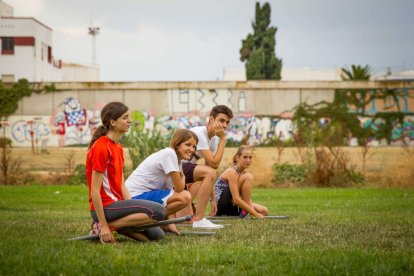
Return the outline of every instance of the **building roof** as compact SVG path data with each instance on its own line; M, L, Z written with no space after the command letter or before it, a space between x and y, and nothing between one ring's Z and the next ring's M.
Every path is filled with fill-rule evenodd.
M1 19L12 19L12 20L14 19L19 20L23 19L24 20L32 20L46 28L50 30L51 31L53 31L52 28L51 28L43 23L32 17L3 17L2 15Z

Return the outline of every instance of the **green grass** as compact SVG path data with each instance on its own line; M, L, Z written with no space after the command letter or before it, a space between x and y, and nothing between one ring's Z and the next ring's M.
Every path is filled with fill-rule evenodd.
M68 238L86 234L89 229L90 219L87 202L87 188L83 186L0 186L0 219L2 223L0 230L0 275L110 275L209 275L213 274L236 275L279 275L288 274L307 275L311 274L358 275L414 275L414 190L387 189L257 189L254 193L254 200L268 206L272 215L290 215L288 220L239 221L226 221L230 224L213 236L208 237L192 236L169 236L161 242L141 243L117 235L118 244L114 245L103 245L97 242L82 241L68 242Z

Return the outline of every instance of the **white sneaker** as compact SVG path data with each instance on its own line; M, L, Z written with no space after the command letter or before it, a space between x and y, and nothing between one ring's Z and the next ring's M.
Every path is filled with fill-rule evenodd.
M195 221L193 223L193 228L200 228L217 229L224 228L224 226L222 225L212 223L211 221L205 218L201 219L203 220Z

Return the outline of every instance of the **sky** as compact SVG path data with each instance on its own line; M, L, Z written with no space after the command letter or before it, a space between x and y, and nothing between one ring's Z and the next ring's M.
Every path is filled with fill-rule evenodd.
M13 7L15 16L33 17L53 29L53 54L55 58L68 62L87 64L91 62L92 39L88 32L88 27L92 25L100 27L100 34L96 37L97 49L97 60L100 67L100 80L105 81L211 81L223 79L223 69L240 69L245 66L240 60L239 52L242 40L252 31L256 1L251 0L65 0L2 0ZM353 64L368 65L373 68L375 73L383 72L389 67L394 71L414 69L414 0L270 0L271 10L271 25L277 27L276 40L276 55L283 60L283 69L325 69L349 67Z

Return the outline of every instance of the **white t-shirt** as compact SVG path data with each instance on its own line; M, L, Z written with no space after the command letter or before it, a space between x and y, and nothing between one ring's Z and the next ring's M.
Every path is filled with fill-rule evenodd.
M172 148L166 148L164 149L152 154L143 161L132 173L125 182L126 187L132 197L139 195L143 193L158 189L166 189L171 190L173 187L171 179L168 174L171 172L179 172L180 168L177 156L175 152Z
M201 150L205 150L209 149L214 155L216 153L220 140L221 139L217 136L213 136L210 140L208 136L207 127L205 126L199 126L189 129L197 135L198 139L197 149L195 153L198 157L202 158L201 151ZM197 159L193 157L189 162L194 163L194 165L197 161Z

